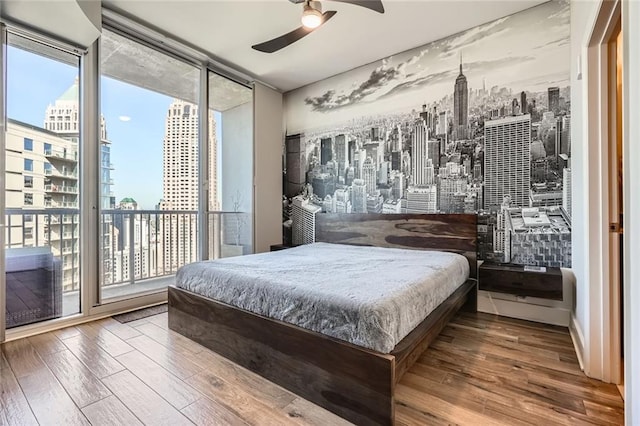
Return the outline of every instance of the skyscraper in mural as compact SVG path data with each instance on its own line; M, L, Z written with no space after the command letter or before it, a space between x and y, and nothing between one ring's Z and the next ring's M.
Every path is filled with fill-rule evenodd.
M426 163L428 156L428 131L426 123L422 118L415 125L413 129L412 142L412 150L411 154L412 164L412 181L413 185L423 185L427 183L426 167Z
M500 206L503 202L504 196L508 195L515 206L524 207L529 206L530 179L531 115L525 114L486 121L484 126L485 146L484 156L485 166L485 207Z
M468 117L468 90L467 79L463 73L462 55L460 58L460 71L455 81L454 92L454 103L453 107L454 111L454 125L455 139L458 140L467 138Z
M559 110L560 92L560 91L558 87L549 87L548 90L548 111L552 112L555 114L557 114Z

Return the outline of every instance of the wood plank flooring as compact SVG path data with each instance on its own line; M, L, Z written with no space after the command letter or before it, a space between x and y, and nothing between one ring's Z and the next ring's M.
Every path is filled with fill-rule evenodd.
M167 317L165 313L125 324L108 319L4 344L0 353L0 425L60 424L145 425L347 425L346 421L234 364L193 342L167 329ZM483 314L459 313L399 383L396 400L396 424L401 425L467 424L472 425L526 425L623 424L623 402L616 387L586 377L580 370L567 329Z

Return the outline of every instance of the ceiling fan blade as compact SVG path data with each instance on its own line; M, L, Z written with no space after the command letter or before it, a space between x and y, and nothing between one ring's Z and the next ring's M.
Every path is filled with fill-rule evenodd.
M252 46L253 49L267 53L273 53L299 40L323 25L337 13L336 11L328 11L322 14L322 21L320 25L314 29L309 29L304 27L300 27L286 34L268 41Z
M381 0L332 0L334 1L352 4L366 8L377 12L383 14L385 10Z

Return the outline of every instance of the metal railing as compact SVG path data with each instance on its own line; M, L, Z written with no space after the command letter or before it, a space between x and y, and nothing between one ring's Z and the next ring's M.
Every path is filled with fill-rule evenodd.
M99 240L101 259L101 286L105 287L114 285L133 284L139 281L173 276L181 266L199 260L198 242L201 237L198 211L143 210L118 210L103 210L100 214L100 224L101 234ZM80 265L79 254L79 210L71 208L48 208L35 210L19 209L6 209L5 247L49 247L54 257L63 263L63 292L79 290L78 278ZM214 211L206 213L209 259L252 253L252 235L250 215L246 213Z
M69 161L72 162L78 162L78 152L74 150L69 150L49 149L45 149L44 154L46 157Z

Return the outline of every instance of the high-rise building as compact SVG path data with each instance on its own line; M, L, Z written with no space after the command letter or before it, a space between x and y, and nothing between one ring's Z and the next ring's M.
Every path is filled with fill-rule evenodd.
M165 126L165 134L163 148L163 201L160 206L160 210L183 211L198 211L199 195L199 170L198 129L199 115L198 106L182 100L174 99L168 109ZM162 254L165 270L169 271L174 270L180 265L197 259L196 219L193 214L177 214L163 215L160 225L164 235L163 244L167 252ZM211 129L209 137L209 209L216 210L217 205L216 137L213 114L209 113L209 129Z
M468 89L466 76L464 76L462 68L462 56L460 59L460 72L455 82L454 91L454 123L455 140L465 139L467 138L468 116Z
M352 165L355 158L355 154L357 149L356 141L351 139L348 143L348 163Z
M553 113L557 115L559 111L560 105L560 89L557 87L548 87L548 111L555 112Z
M350 200L349 195L349 191L345 189L337 189L335 192L335 198L334 196L335 204L335 213L351 213L351 209L352 209Z
M362 178L366 186L367 193L371 195L375 194L377 186L376 183L377 179L376 178L376 170L375 166L371 157L367 157L363 163L362 174Z
M571 117L567 115L562 117L561 126L562 124L561 147L561 154L569 154L571 149Z
M527 97L525 92L523 90L520 94L520 111L522 114L526 114L529 113L528 108Z
M340 134L335 137L335 159L337 170L337 177L344 177L346 169L349 165L348 154L348 147L346 142L346 138L344 134Z
M412 184L417 186L426 184L426 163L428 156L428 149L427 145L428 141L428 130L424 120L420 119L414 127L412 138L412 151L411 155L412 165L411 173L412 177Z
M572 216L572 206L571 208L572 200L572 185L571 168L563 168L563 177L562 200L562 206L569 218L573 217Z
M116 208L121 211L113 213L114 233L118 236L113 239L117 241L113 248L114 252L113 276L115 282L124 282L129 281L133 278L142 279L156 276L158 269L157 261L159 257L156 253L163 249L155 230L154 221L151 216L135 213L138 208L137 202L132 198L123 198Z
M437 213L437 185L424 185L422 186L410 186L406 192L406 206L405 213L414 213L418 214L425 213Z
M389 177L390 183L392 190L391 194L391 198L396 199L401 199L404 194L404 182L405 184L404 174L398 171L392 171Z
M429 140L427 143L427 158L432 160L432 164L437 170L440 166L440 142L436 140Z
M439 113L439 115L436 133L438 136L445 135L448 133L448 115L446 111L443 111Z
M436 184L435 179L435 168L433 162L431 158L429 158L428 160L427 158L426 169L426 175L425 184L427 185L431 185Z
M467 186L467 177L457 173L455 174L450 174L439 177L439 211L446 213L464 213L464 200L466 196Z
M365 182L363 179L353 179L352 189L353 201L352 208L354 213L367 213L367 190Z
M321 211L321 207L314 205L307 199L301 196L297 196L292 198L292 236L293 244L296 245L307 244L315 242L315 226L316 214Z
M485 140L484 165L485 177L485 207L498 206L502 203L504 196L509 195L516 207L526 207L529 203L530 179L531 116L529 114L521 115L486 121L484 130Z
M46 216L46 220L36 220L34 224L26 219L34 216L24 216L24 232L19 233L8 231L7 247L14 247L41 244L43 235L54 256L62 260L62 283L64 291L78 290L79 284L79 185L79 90L79 83L77 78L70 87L46 109L43 128L11 120L7 123L6 138L7 156L6 160L7 170L14 177L18 171L24 179L8 178L6 184L6 208L46 210L50 208L64 209ZM100 137L102 170L101 175L101 208L106 209L113 208L111 185L110 143L107 138L105 119L101 117ZM113 226L108 214L102 217L102 241L101 246L105 260L103 265L104 283L111 283L112 268L111 264L112 234Z
M320 157L321 161L321 165L324 165L329 161L333 159L332 150L332 142L331 138L322 138L321 141Z

